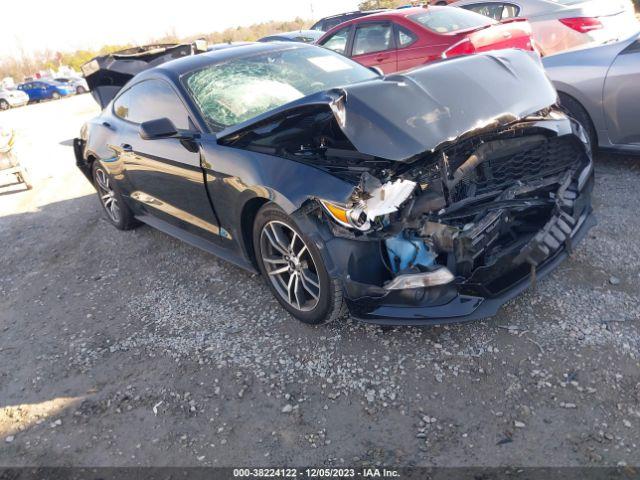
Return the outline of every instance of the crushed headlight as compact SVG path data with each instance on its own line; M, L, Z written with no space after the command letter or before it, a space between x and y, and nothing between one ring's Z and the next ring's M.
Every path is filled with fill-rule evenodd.
M334 220L341 225L348 228L354 228L361 231L366 231L371 228L371 224L363 213L361 209L356 208L354 209L350 209L344 206L331 202L323 200L319 200L321 204Z
M369 189L362 186L354 193L349 205L343 205L320 199L320 202L333 219L339 224L348 228L354 228L361 231L369 230L375 220L386 215L396 212L399 208L413 193L417 185L414 181L400 179L382 184L371 176L368 181Z

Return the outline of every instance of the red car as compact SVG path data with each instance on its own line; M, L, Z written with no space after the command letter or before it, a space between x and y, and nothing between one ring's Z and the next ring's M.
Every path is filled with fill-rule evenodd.
M516 48L534 51L530 25L525 19L513 19L509 21L498 22L488 17L460 8L441 6L427 6L387 11L359 18L340 24L329 31L318 40L317 44L342 54L366 66L379 68L386 74L410 69L439 59L485 51L508 48Z

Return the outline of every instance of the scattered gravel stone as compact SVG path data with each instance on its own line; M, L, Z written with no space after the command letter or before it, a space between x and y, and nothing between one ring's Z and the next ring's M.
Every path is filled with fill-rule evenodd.
M375 400L375 394L376 394L375 390L367 390L365 394L365 397L368 403L373 403Z
M419 328L378 328L349 319L314 328L294 321L278 304L261 278L147 227L125 232L114 229L105 218L92 187L74 165L72 147L64 145L93 113L90 95L3 112L3 121L24 120L15 126L32 137L34 172L47 178L33 190L0 195L0 332L0 361L5 376L0 375L0 430L20 436L19 445L4 450L3 463L33 465L43 461L90 464L99 460L114 466L154 462L179 465L292 464L340 465L350 461L371 465L416 465L503 464L506 450L518 446L518 458L533 466L640 464L640 403L640 293L640 163L635 159L603 156L598 159L594 204L599 223L558 269L500 309L493 319L466 324ZM66 396L86 394L86 401L44 414L29 412L30 404L46 410L49 399L67 402ZM573 402L579 410L556 412L560 398ZM304 415L277 415L278 407L290 414L304 403ZM57 414L64 418L53 431L48 427ZM579 411L579 419L558 418ZM69 119L74 104L84 106ZM612 271L621 282L612 288Z

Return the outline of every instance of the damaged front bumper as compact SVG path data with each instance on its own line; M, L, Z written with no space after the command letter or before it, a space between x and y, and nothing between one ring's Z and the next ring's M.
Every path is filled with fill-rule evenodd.
M509 154L510 161L503 165L489 157L479 165L484 174L471 173L472 194L457 187L448 192L447 206L430 215L429 226L455 223L457 216L466 218L452 243L441 248L436 260L428 268L406 269L406 265L390 268L389 251L397 245L382 239L367 241L365 237L352 237L332 234L322 236L322 252L331 274L342 281L345 295L352 316L365 322L387 325L429 325L473 321L495 315L501 306L521 293L549 273L563 261L596 223L591 204L594 176L593 166L587 147L580 142L579 127L573 126L570 132L567 122L561 122L565 129L560 136L547 139L542 148L536 143L524 150L531 152L546 152L561 159L575 153L581 158L558 167L557 158L548 158L545 163L537 163L538 159L524 158L528 153ZM485 186L501 185L510 174L524 180L516 182L486 203L478 202ZM525 165L532 162L535 175L530 175ZM406 289L397 287L405 280L410 280ZM422 241L427 236L419 234L412 239ZM513 173L505 174L505 169L514 169ZM433 224L434 217L444 223ZM419 222L413 221L414 232ZM450 252L442 256L443 249Z
M514 298L551 272L571 253L573 247L583 239L591 228L597 224L590 207L579 219L575 228L562 244L534 269L525 263L518 265L513 264L514 258L504 258L502 267L507 267L503 275L497 275L493 272L495 285L502 286L498 291L491 291L487 284L477 282L484 271L466 281L442 286L416 290L394 291L382 296L376 296L380 291L376 288L347 281L345 289L351 314L356 318L365 322L383 325L430 325L467 322L487 318L496 314L502 305ZM539 251L546 250L549 246L543 235L541 239L537 238L531 242L531 248ZM558 219L554 218L550 223Z

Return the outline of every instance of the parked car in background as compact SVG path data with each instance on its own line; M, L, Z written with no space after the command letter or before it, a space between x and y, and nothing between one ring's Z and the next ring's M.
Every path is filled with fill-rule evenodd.
M29 96L24 92L19 90L5 89L0 87L0 110L6 110L13 107L17 107L25 105L29 102Z
M297 30L299 31L284 32L271 35L262 38L257 41L261 42L280 41L285 41L307 43L314 43L322 37L323 32L316 30Z
M326 32L332 29L336 26L347 21L387 10L383 9L379 9L377 10L357 11L340 14L327 17L324 18L315 23L311 28L311 30L317 30L322 32Z
M20 84L17 88L27 94L30 102L39 102L45 100L55 100L65 96L75 94L75 87L51 81L36 80L38 81L31 81Z
M549 55L570 49L614 41L625 38L639 28L631 0L465 0L461 0L452 4L490 17L499 21L512 18L525 18L531 23L534 40L542 55Z
M32 189L32 184L31 177L27 168L21 161L19 156L15 150L15 146L16 134L14 130L0 125L0 178L8 176L12 176L18 183L23 183L27 189Z
M620 42L558 54L544 58L543 63L549 77L558 91L561 105L588 130L593 147L611 148L640 153L640 34L637 33Z
M90 91L96 102L104 107L122 87L129 80L137 73L170 60L192 55L200 52L209 50L214 51L235 48L236 44L232 43L220 43L209 46L203 41L197 40L192 43L181 44L171 43L143 45L129 48L96 57L83 65L81 69Z
M439 59L505 48L517 48L534 52L531 37L531 28L527 22L518 20L506 23L501 23L482 15L462 9L450 7L430 6L387 11L349 21L326 33L317 43L322 46L351 58L366 66L378 68L386 74L410 69Z
M57 82L66 85L72 86L75 90L75 94L83 94L88 92L89 88L85 79L80 77L60 77L53 79Z
M593 165L582 127L553 106L558 96L538 63L525 52L512 49L450 59L386 78L342 56L310 44L270 42L230 48L174 60L139 73L104 102L102 113L84 125L74 145L77 166L95 187L107 218L119 230L133 229L141 221L254 272L259 272L277 300L294 317L311 325L336 320L348 310L356 317L372 323L418 325L469 321L494 315L501 306L558 265L594 224L590 199L593 182ZM108 80L109 64L86 78L92 86Z

